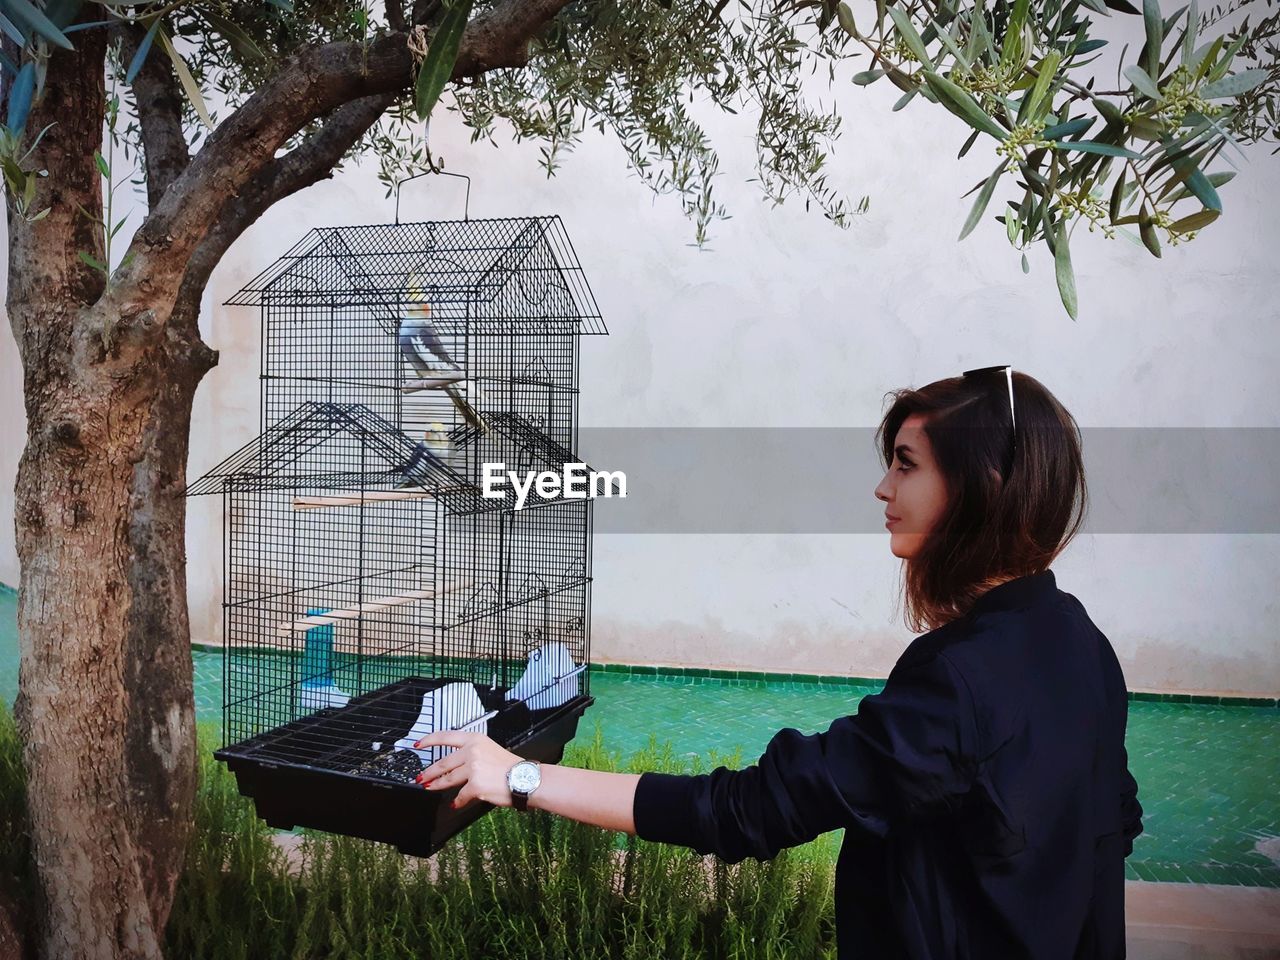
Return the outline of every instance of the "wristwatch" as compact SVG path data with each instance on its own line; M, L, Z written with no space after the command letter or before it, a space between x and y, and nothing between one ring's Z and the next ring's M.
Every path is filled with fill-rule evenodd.
M513 807L520 811L527 811L528 797L539 787L541 780L540 765L537 761L521 760L511 767L507 775L507 783L511 793Z

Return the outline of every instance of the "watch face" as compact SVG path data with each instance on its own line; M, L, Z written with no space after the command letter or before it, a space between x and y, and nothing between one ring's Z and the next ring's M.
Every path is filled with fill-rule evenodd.
M540 772L537 766L531 763L525 762L516 765L512 768L509 779L511 789L524 793L529 793L540 784Z

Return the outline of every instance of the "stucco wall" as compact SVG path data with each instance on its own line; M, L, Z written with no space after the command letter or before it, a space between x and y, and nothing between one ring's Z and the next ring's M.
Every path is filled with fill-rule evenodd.
M716 118L709 124L722 151L721 198L734 216L714 227L710 248L698 251L674 198L656 198L625 169L622 150L606 137L589 136L551 181L536 167L537 146L472 145L452 114L433 123L433 145L453 169L473 175L472 216L558 213L563 217L612 334L583 341L581 410L584 426L874 426L884 391L1003 361L1034 375L1056 393L1084 427L1276 427L1275 373L1280 355L1274 252L1280 239L1280 163L1259 150L1224 193L1226 216L1190 245L1168 249L1159 262L1125 241L1078 234L1073 252L1081 293L1081 319L1072 323L1058 304L1049 255L1036 249L1026 278L999 225L986 220L962 245L954 241L971 201L961 196L994 165L988 144L955 161L965 131L959 121L921 101L894 115L890 90L841 88L847 127L834 157L833 180L872 199L870 211L843 233L797 202L771 209L751 183L751 128L744 118ZM897 566L884 535L598 534L592 611L596 659L884 676L910 638L894 609ZM1113 642L1132 688L1280 693L1276 593L1280 537L1268 534L1103 534L1082 536L1055 567L1060 586L1078 596ZM391 221L392 205L367 164L279 204L234 246L209 284L201 326L222 357L197 394L189 472L195 477L257 432L258 321L254 310L219 304L314 225ZM192 501L188 528L189 578L194 640L216 641L220 635L220 517L216 497ZM0 582L17 583L11 487L24 431L16 350L6 324L0 349ZM454 218L462 213L457 182L416 181L405 189L402 219ZM871 486L849 496L872 498Z

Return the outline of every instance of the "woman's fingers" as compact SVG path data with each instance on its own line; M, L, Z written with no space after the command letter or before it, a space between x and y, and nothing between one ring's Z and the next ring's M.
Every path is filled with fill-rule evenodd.
M450 806L456 809L460 809L464 807L478 796L472 784L468 783L459 793Z
M448 773L467 762L465 751L458 750L432 763L423 769L416 777L417 781L425 785L438 777Z
M461 767L440 776L424 785L425 789L443 790L466 783L470 780L469 772Z
M426 790L439 791L462 787L452 806L460 808L475 800L483 800L498 806L510 805L510 794L506 779L508 769L521 758L500 746L484 734L442 731L428 735L417 742L418 747L453 747L453 751L423 770L416 779Z
M475 733L467 733L455 731L438 731L421 738L414 746L418 748L426 748L434 746L445 746L457 748L465 746L483 735Z
M442 781L456 771L465 764L465 760L449 758L445 760L437 761L416 776L417 782L426 787L440 786Z

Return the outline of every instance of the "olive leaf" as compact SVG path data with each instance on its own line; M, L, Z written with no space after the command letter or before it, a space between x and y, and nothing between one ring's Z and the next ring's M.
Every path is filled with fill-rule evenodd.
M1200 95L1206 99L1220 99L1236 97L1257 87L1267 79L1269 72L1264 69L1250 69L1241 72L1204 85L1199 91Z
M976 129L983 131L1002 141L1007 138L1008 132L980 107L970 94L952 81L926 68L924 72L926 83L941 103Z
M44 12L27 0L6 0L6 13L10 21L21 20L33 31L60 48L73 51L73 45L60 29L48 17ZM26 39L17 41L20 48Z
M1124 73L1136 90L1153 100L1160 101L1164 99L1156 83L1142 67L1135 64L1125 68Z
M837 7L837 15L839 23L842 29L851 36L855 38L859 37L851 9L846 2L840 2Z
M1059 221L1054 245L1055 275L1062 302L1069 316L1075 321L1078 313L1078 301L1075 277L1070 255L1066 221Z
M1148 74L1157 78L1160 73L1160 61L1163 42L1163 20L1161 16L1158 0L1143 0L1143 14L1146 37L1146 43L1139 59Z
M18 134L24 130L33 101L35 84L35 67L33 62L29 61L22 66L12 84L9 95L7 126L11 132Z
M129 64L125 78L126 83L132 84L140 70L153 44L157 32L162 22L162 18L157 16L152 21Z
M182 57L178 54L162 27L156 33L162 47L170 58L180 82L187 96L200 118L208 128L212 130L214 125L208 111L200 89Z
M907 14L895 6L888 7L888 12L893 21L903 41L916 59L930 69L934 68L933 64L927 53L925 46L921 37Z
M1072 141L1054 140L1054 146L1063 149L1071 149L1100 155L1122 157L1133 159L1141 159L1141 155L1131 150L1112 144L1086 140Z
M431 39L426 55L419 67L414 99L415 109L419 119L425 119L429 116L451 77L456 62L462 36L471 12L473 0L456 0L444 15Z
M983 185L971 209L957 240L964 240L978 223L986 209L996 186L1005 168L1005 162L1003 158Z
M1220 210L1204 209L1172 223L1169 229L1176 233L1185 233L1200 229L1218 219L1222 215Z
M201 8L199 12L209 23L239 54L247 59L264 60L266 56L248 32L238 24L227 18L210 10Z
M1140 236L1143 243L1152 254L1159 259L1162 255L1161 248L1150 213L1145 206L1140 211L1138 218Z
M1019 111L1018 119L1036 120L1039 106L1055 77L1056 71L1061 61L1061 54L1056 50L1048 53L1036 67L1037 75L1035 83Z

